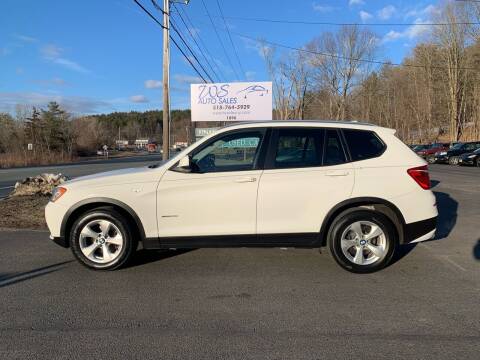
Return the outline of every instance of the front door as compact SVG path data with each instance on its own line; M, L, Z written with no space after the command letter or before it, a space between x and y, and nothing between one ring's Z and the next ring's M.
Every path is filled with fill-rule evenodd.
M160 181L157 198L157 213L160 241L167 237L192 237L194 242L195 237L230 235L255 235L256 229L256 206L258 185L262 171L258 163L261 145L265 133L264 129L245 129L230 133L220 134L191 152L191 172L181 172L174 168L167 171Z

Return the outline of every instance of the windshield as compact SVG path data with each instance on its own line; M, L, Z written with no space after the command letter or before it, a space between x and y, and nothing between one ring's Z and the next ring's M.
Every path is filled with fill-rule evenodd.
M429 147L426 145L418 145L414 147L413 150L416 151L424 150L425 149Z
M458 143L454 145L454 147L453 145L451 149L454 150L458 150L462 148L464 144L462 143Z

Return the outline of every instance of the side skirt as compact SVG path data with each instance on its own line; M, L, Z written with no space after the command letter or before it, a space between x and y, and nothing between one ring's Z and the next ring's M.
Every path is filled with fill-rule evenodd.
M319 233L294 233L292 234L284 234L234 235L197 236L187 237L171 237L149 238L144 239L143 246L146 249L190 248L223 248L246 247L294 247L313 248L319 246Z

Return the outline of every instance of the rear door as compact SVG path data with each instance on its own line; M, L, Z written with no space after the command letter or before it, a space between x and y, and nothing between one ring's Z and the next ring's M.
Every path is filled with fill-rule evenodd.
M354 182L354 170L351 164L347 162L347 155L342 145L340 132L335 129L309 128L301 127L293 128L282 127L273 131L265 165L265 169L260 181L258 192L257 211L257 231L258 235L267 234L305 234L305 236L292 236L295 241L308 243L311 234L318 234L323 220L330 209L340 202L350 197Z

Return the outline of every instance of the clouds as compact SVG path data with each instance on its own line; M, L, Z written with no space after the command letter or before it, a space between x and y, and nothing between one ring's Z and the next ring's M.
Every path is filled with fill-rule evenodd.
M130 96L129 100L134 103L148 103L149 101L149 100L146 96L142 95L132 95L134 96Z
M55 101L57 102L68 111L74 113L98 113L107 110L112 111L112 105L109 101L104 101L81 96L66 96L33 92L0 92L0 111L9 112L13 112L17 104L24 104L29 106L44 107L51 101Z
M359 12L360 17L363 23L364 22L365 22L373 18L373 15L367 12L362 10L362 11Z
M152 80L146 80L144 83L145 88L150 89L154 89L161 88L162 86L162 81L158 80L154 80L150 79Z
M71 60L61 56L64 51L64 49L54 44L48 44L40 47L40 52L44 59L50 62L61 66L67 69L77 72L85 74L91 72L89 70L78 63L72 60Z
M387 33L382 39L382 43L386 43L402 39L406 39L411 40L415 39L428 32L428 26L417 26L413 25L408 27L402 31L398 31L392 30ZM420 24L423 22L416 21L416 23Z
M363 0L349 0L349 6L361 5L365 5L365 1Z
M389 19L395 14L396 10L395 6L391 5L387 5L389 6L386 6L377 12L378 17L382 20L387 20Z
M327 5L321 5L315 2L312 5L313 10L322 13L327 13L332 11L336 9L335 7Z

